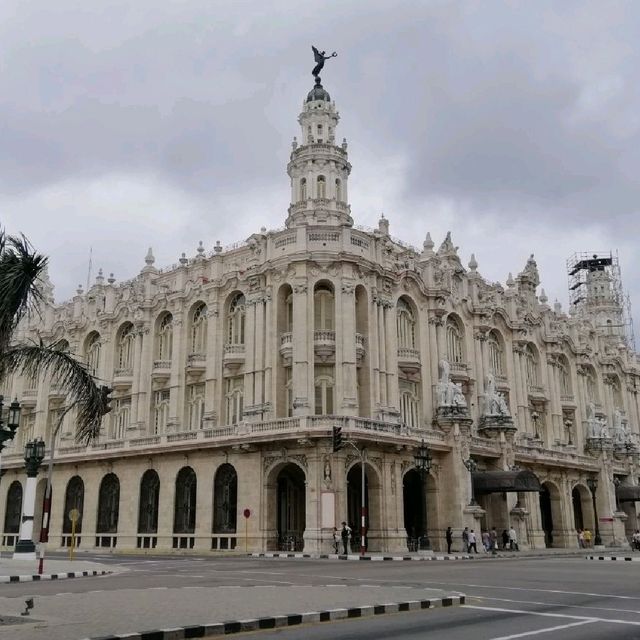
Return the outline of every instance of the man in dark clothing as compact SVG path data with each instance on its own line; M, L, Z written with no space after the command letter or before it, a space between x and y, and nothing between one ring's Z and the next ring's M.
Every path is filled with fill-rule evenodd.
M342 524L341 537L343 545L344 550L344 554L347 555L350 549L348 548L351 531L350 527L343 520Z
M451 548L453 539L453 535L451 527L449 526L446 531L446 532L447 554L451 554Z
M502 535L502 541L503 549L506 550L508 546L510 541L509 538L509 534L507 530L503 530Z

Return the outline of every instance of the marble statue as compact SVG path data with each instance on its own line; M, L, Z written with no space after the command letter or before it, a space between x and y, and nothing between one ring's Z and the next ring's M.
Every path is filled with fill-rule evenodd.
M495 384L495 379L493 375L489 374L486 381L484 407L483 416L508 416L509 412L504 395L503 393L496 391Z
M463 393L461 384L452 382L449 377L450 371L450 364L443 358L439 364L439 369L440 377L436 389L438 403L438 407L443 407L454 408L460 410L466 410L467 406L466 398Z

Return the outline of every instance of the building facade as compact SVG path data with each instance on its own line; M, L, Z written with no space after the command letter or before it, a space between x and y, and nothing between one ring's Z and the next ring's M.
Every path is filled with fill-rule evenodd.
M385 217L374 230L355 227L348 202L349 165L346 139L336 143L339 114L319 79L303 104L287 170L292 185L286 228L256 233L240 244L207 252L201 242L195 256L159 270L150 249L140 274L124 283L99 274L91 288L63 304L54 304L48 283L42 318L32 318L19 331L21 341L37 336L75 352L99 379L114 388L113 411L105 419L99 440L87 446L74 442L74 412L65 414L65 392L51 380L16 377L5 382L4 396L19 399L24 409L15 442L3 455L0 508L4 547L16 543L25 477L22 452L25 442L37 436L56 443L49 548L70 545L72 508L81 513L77 528L79 548L182 550L332 550L332 528L345 520L358 530L363 463L369 551L405 551L427 536L435 549L443 549L445 527L501 530L516 527L522 547L576 547L576 529L599 527L604 544L621 544L638 527L640 390L640 363L617 321L619 310L608 280L594 267L585 283L585 297L570 315L547 303L533 256L504 286L483 280L474 257L464 267L449 234L437 249L428 233L420 250L391 237ZM416 470L413 456L424 441L433 461L427 473ZM332 427L340 426L347 445L332 452ZM37 537L45 483L39 480L35 532Z

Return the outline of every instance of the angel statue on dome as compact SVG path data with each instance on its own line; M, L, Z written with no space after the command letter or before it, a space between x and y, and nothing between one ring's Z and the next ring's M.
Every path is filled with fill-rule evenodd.
M319 51L316 47L312 45L312 49L314 54L314 57L316 64L312 71L312 75L318 79L320 73L324 66L326 60L337 56L337 53L334 51L331 55L327 56L325 55L326 51Z

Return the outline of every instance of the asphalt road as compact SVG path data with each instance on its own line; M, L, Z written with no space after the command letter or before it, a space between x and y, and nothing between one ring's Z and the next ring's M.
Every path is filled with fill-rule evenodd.
M201 586L269 587L322 586L328 589L353 586L368 587L395 587L400 601L403 589L412 587L444 589L467 594L465 607L398 614L247 634L242 637L266 640L274 638L337 639L414 638L492 640L535 637L589 640L615 635L616 639L640 638L640 563L620 563L589 561L582 558L495 559L441 562L352 562L325 560L171 557L114 557L83 554L82 559L126 565L127 572L110 577L7 585L0 592L5 597L82 593L92 590L102 591L161 588L183 589Z

